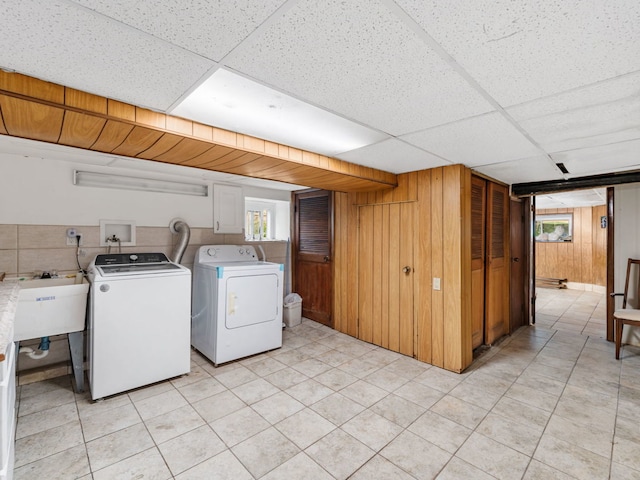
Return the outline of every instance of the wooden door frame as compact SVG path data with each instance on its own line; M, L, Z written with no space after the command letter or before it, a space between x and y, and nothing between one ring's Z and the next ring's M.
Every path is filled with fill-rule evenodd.
M606 314L607 318L606 335L606 340L614 342L614 330L613 313L615 309L615 298L612 294L615 292L614 259L614 238L615 234L614 229L614 214L615 192L614 187L607 187L607 240L606 281Z

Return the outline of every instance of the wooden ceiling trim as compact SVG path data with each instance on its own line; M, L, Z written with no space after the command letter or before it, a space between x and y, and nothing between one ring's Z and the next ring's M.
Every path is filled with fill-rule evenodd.
M3 116L1 101L0 103L0 134L7 135L8 135L8 133L5 126L4 119L4 114Z
M5 95L0 95L0 105L3 111L5 127L9 135L52 143L57 143L61 132L64 109L25 100Z
M103 129L95 143L89 149L100 152L110 153L121 145L126 139L129 134L133 130L134 126L116 121L108 119Z
M179 143L184 140L184 137L174 134L165 133L152 146L138 154L137 157L151 160L169 151Z
M106 123L106 119L98 117L94 117L67 110L64 114L62 129L58 143L86 149L90 149L96 141L103 130Z
M373 191L397 186L397 175L368 167L361 167L344 161L246 135L204 125L47 82L19 74L0 71L0 111L3 121L0 133L8 135L54 143L58 143L101 152L184 165L231 173L241 171L247 176L339 191ZM280 170L280 165L284 163L288 168Z
M134 157L146 150L156 143L163 134L162 132L145 127L135 126L122 144L111 152L118 155Z

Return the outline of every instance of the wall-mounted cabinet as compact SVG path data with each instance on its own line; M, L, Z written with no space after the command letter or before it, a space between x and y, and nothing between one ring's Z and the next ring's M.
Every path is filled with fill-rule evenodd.
M235 234L243 232L244 224L244 199L241 187L226 185L213 185L213 212L214 216L213 221L213 225L214 233L231 233Z

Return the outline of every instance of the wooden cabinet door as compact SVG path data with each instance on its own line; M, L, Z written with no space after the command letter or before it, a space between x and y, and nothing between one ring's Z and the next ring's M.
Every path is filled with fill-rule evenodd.
M332 201L332 193L324 190L313 190L294 194L295 204L293 253L294 253L294 275L293 288L302 298L302 316L317 321L333 328L332 308L333 296L332 247L333 228Z
M491 182L487 182L487 240L486 253L487 257L486 276L486 284L485 337L485 343L489 345L508 332L509 298L509 247L508 240L509 230L508 225L509 199L507 187Z
M471 214L472 218L471 225L472 232L471 251L472 303L472 348L474 349L482 345L484 341L485 299L485 248L486 226L486 180L476 177L472 177L471 194Z
M410 356L414 356L413 251L413 234L415 218L415 206L411 203L397 203L393 204L359 206L358 252L358 338L382 347Z

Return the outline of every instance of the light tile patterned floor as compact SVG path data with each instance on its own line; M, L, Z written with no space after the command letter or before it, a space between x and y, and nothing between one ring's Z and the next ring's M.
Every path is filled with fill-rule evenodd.
M606 339L606 295L602 293L565 289L536 288L536 325L570 333L578 333Z
M484 353L465 374L457 375L367 344L308 321L284 332L284 348L217 368L193 352L192 374L93 403L84 395L73 395L68 377L20 387L15 478L104 479L306 479L521 479L640 479L640 348L624 347L621 362L614 359L613 345L601 339L538 326L525 327Z

